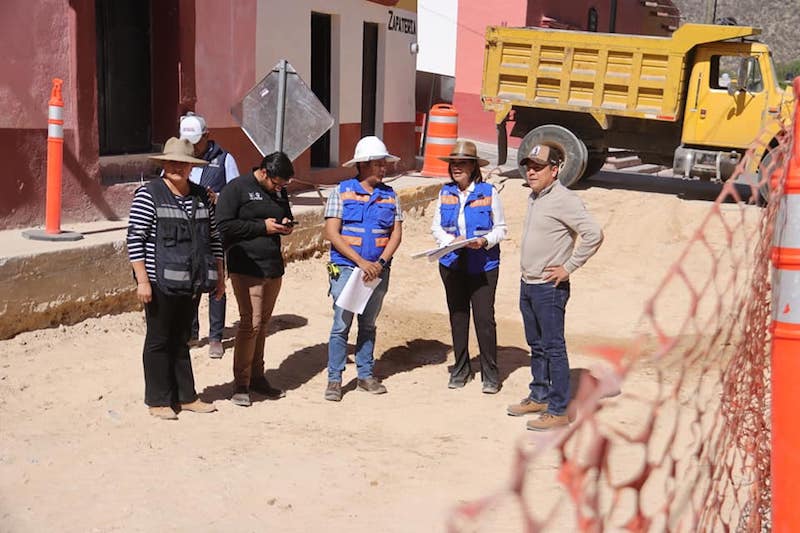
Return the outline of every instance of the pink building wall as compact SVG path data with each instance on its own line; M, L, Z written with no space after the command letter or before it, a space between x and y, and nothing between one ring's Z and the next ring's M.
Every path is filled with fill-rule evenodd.
M485 27L492 25L525 26L540 26L544 17L554 19L563 24L583 29L587 28L589 8L595 7L598 15L597 32L609 32L611 0L497 0L489 2L475 2L471 0L459 0L456 61L456 76L453 103L459 113L459 136L491 143L497 142L497 135L493 114L483 110L480 99L483 68ZM641 0L618 0L615 28L616 33L664 35L670 32L662 26L662 19L650 16L652 9L642 6ZM519 143L519 139L509 139L509 144L516 147Z
M229 108L241 100L257 81L255 72L257 0L239 0L235 2L220 2L216 0L195 0L196 18L196 37L194 45L195 59L195 94L196 102L194 110L206 119L212 137L233 154L237 161L240 171L244 172L261 161L261 156L241 130L231 115Z
M0 109L5 110L0 117L0 144L12 148L2 175L3 193L0 197L0 228L39 224L43 223L46 171L47 107L54 76L64 80L65 115L64 119L63 220L79 220L115 215L114 210L105 199L99 178L96 108L96 90L94 86L94 0L42 0L35 2L23 0L7 0L0 21L0 33L3 37L4 52L0 56ZM81 57L92 57L91 73L81 65Z
M496 137L493 114L483 111L479 96L481 91L484 51L485 31L487 26L496 25L521 26L525 25L528 4L528 0L497 0L489 2L477 2L470 0L458 0L458 27L457 31L455 83L453 103L459 113L459 136L494 143Z

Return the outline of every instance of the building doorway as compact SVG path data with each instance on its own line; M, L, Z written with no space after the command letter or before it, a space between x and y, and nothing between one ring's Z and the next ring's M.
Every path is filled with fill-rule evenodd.
M361 136L375 135L376 127L377 67L378 51L378 23L363 22L362 75Z
M150 0L96 0L97 70L99 149L101 155L150 152L152 147L151 100L151 53Z
M331 108L331 15L311 12L311 90L329 112ZM312 146L310 155L312 167L330 167L330 131L326 131Z

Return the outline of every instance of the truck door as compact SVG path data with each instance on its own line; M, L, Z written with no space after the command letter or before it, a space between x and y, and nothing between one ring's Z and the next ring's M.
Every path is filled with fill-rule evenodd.
M703 47L698 50L688 89L686 112L684 116L683 144L727 148L747 148L759 133L766 118L768 94L766 90L761 65L766 64L769 58L762 52L754 51L749 43L725 43L725 47Z

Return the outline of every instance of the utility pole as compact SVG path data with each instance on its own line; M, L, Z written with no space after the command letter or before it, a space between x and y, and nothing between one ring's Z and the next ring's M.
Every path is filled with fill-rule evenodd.
M705 23L710 24L714 24L716 20L716 16L717 0L706 0L706 4Z

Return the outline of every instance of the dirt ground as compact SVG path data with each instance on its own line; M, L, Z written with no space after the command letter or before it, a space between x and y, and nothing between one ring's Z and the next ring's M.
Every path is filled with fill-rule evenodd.
M409 258L410 253L431 247L431 208L409 214L378 327L376 374L383 379L390 393L376 397L355 390L355 367L348 363L342 403L325 402L327 340L332 317L323 257L288 265L267 341L267 378L289 392L281 401L256 400L250 409L230 404L233 335L238 314L230 288L224 359L208 359L206 345L191 350L198 392L220 410L212 415L181 413L176 423L150 418L144 405L141 360L144 325L142 312L91 319L77 325L27 333L0 343L0 531L306 531L389 532L444 531L448 515L456 504L485 496L508 484L515 443L528 438L523 419L508 417L503 409L526 395L529 378L527 350L518 309L519 242L528 190L510 180L502 191L510 238L504 242L496 308L502 389L498 395L483 395L478 379L459 391L446 388L452 351L444 294L435 264ZM573 290L567 313L567 337L572 368L589 368L599 363L589 348L599 344L623 345L633 337L644 304L711 206L711 201L685 200L672 195L592 187L578 192L605 230L606 241L596 256L572 277ZM543 493L555 490L555 464L531 466L527 481ZM680 291L659 310L668 322L686 317L688 296ZM523 527L517 513L499 517L491 531L519 531ZM642 373L623 386L652 378ZM721 228L713 247L724 245ZM471 343L473 358L478 354L474 337ZM699 260L696 274L708 267Z

